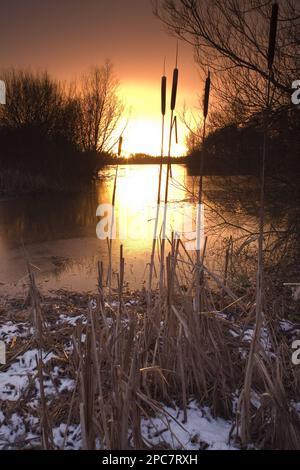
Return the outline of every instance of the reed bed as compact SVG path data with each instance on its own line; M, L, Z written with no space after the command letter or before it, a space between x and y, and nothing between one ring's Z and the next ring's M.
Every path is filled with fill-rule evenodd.
M179 406L183 411L184 418L179 424L184 427L187 419L190 401L195 400L201 406L209 407L213 416L225 418L233 424L229 439L237 447L296 449L300 447L299 416L291 404L299 400L299 375L290 358L290 336L279 326L283 315L266 309L262 323L263 331L254 356L255 366L251 386L249 441L244 445L241 434L242 418L239 411L247 360L255 326L253 294L252 289L240 298L233 292L231 272L227 267L226 282L209 271L204 260L201 265L204 272L201 304L203 310L195 313L193 288L187 288L186 279L195 277L197 267L179 240L168 241L168 253L165 261L167 285L162 294L160 290L128 292L122 288L124 277L124 252L120 250L120 262L116 286L105 287L106 274L103 265L99 263L98 292L97 296L72 294L62 291L44 299L37 290L33 273L29 270L29 295L24 303L12 304L15 322L22 321L32 328L31 340L18 338L8 352L8 363L0 368L3 373L26 350L37 350L33 377L13 408L24 416L32 412L38 420L36 427L36 443L20 441L14 443L14 447L69 448L70 432L76 425L80 430L83 449L133 449L152 448L142 429L142 421L160 414L168 422L169 417L165 407ZM59 377L66 377L73 383L70 389L60 392ZM1 402L7 418L12 415L11 401ZM60 445L55 444L53 435L62 424ZM234 257L229 250L227 265L234 264ZM183 444L174 437L174 448L183 448ZM32 400L38 401L34 412L29 406ZM62 324L59 319L62 312L68 320ZM52 394L49 400L49 383L52 383ZM51 352L52 356L49 362L45 359Z
M275 2L272 7L269 34L269 44L267 58L267 62L268 74L264 123L264 138L260 176L260 200L259 223L258 254L256 284L256 293L255 308L256 312L255 329L248 358L243 390L241 396L240 410L241 412L241 433L243 444L249 443L250 433L250 414L251 392L251 385L253 378L254 371L257 366L256 359L257 350L260 338L263 319L264 274L264 236L265 214L265 174L269 129L268 115L270 110L271 100L270 96L271 90L271 78L273 71L273 64L276 47L276 38L279 7Z
M4 196L10 195L14 195L20 193L29 193L33 191L41 191L51 189L62 189L62 186L58 183L56 184L52 182L52 186L43 176L37 175L32 175L23 171L19 170L1 169L0 174L0 197L2 193Z

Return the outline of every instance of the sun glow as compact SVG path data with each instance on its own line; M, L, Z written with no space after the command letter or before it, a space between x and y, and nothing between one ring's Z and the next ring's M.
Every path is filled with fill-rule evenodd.
M129 121L123 135L123 156L128 157L132 154L142 153L154 156L157 156L161 154L161 141L162 125L159 119L149 118L137 118ZM186 146L181 142L176 144L174 136L172 147L172 156L181 156L186 154ZM164 151L164 155L167 156L168 152L168 138L169 132L168 125L165 126Z
M122 87L122 95L129 109L128 123L127 118L123 118L118 128L117 133L121 133L125 127L123 134L123 147L122 156L129 157L131 154L142 153L158 157L161 153L161 140L162 126L160 110L160 85L159 81L156 87L149 83L141 85L130 84ZM185 142L186 131L183 124L178 119L178 144L176 144L174 135L171 152L172 156L181 156L185 155L187 150ZM170 118L168 114L165 120L164 151L164 155L167 156L168 152Z

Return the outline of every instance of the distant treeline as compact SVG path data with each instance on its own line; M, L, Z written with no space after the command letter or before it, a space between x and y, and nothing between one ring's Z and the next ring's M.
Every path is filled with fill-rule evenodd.
M123 111L123 106L118 97L118 84L113 75L112 66L108 61L103 67L91 69L78 85L67 86L56 81L46 72L35 73L30 71L10 69L0 74L6 85L6 105L0 107L0 192L13 192L46 189L65 189L74 188L83 183L90 181L92 177L103 164L103 156L111 151L113 135Z
M190 166L196 170L200 168L201 153L204 149L204 174L258 174L261 164L264 135L264 122L268 122L267 157L267 172L271 175L276 175L289 173L299 175L300 171L300 111L298 106L282 106L265 119L262 113L258 113L253 116L245 124L230 123L211 132L207 137L204 144L193 150L188 160Z
M103 158L103 162L106 164L117 164L115 163L122 164L154 164L159 165L161 161L161 156L153 156L145 154L140 153L136 154L133 154L126 158L115 157L111 155L105 155ZM170 160L171 163L183 164L188 163L188 157L171 157ZM162 162L167 165L168 162L168 157L163 157Z

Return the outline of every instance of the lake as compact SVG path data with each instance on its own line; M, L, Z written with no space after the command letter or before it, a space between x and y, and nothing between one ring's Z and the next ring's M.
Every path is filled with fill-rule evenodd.
M96 227L100 220L96 213L99 204L111 203L116 167L110 166L101 171L98 181L87 190L71 194L50 194L25 196L0 201L0 294L11 294L24 291L26 283L26 258L31 263L37 279L38 286L44 291L63 288L75 291L92 291L96 290L97 262L101 259L106 265L108 260L107 241L97 238ZM115 206L115 217L117 232L122 232L123 239L114 239L112 248L114 268L118 267L120 244L124 245L125 267L125 277L131 288L141 287L147 276L147 264L150 258L157 194L159 167L155 165L128 165L119 166ZM208 238L208 263L214 271L222 268L224 249L231 235L234 239L249 236L249 232L257 230L257 207L247 207L247 200L257 201L258 195L257 186L253 187L253 177L233 177L207 176L204 180L204 226L205 234ZM185 165L172 165L172 176L169 193L168 225L170 237L172 231L180 231L188 217L195 220L196 212L195 198L198 186L198 177L191 175ZM245 205L235 192L239 188L249 192ZM228 193L235 195L228 199ZM166 173L164 166L164 178Z

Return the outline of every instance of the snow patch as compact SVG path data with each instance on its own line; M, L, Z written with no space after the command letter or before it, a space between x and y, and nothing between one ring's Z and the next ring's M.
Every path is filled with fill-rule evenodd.
M28 385L30 376L34 375L36 367L36 358L38 355L38 349L33 349L28 351L27 351L22 355L18 357L17 361L10 365L10 367L5 371L0 373L0 400L4 400L15 401L19 399L22 393ZM45 364L55 355L52 353L48 353L42 352L42 359Z
M199 407L195 400L189 403L187 410L187 422L183 424L184 416L183 410L177 407L173 409L169 407L164 407L165 412L158 415L152 419L142 419L142 433L146 441L155 446L161 444L166 444L173 449L179 449L196 450L200 449L219 450L233 450L237 448L229 443L229 435L231 428L231 423L220 418L213 418L208 407Z

